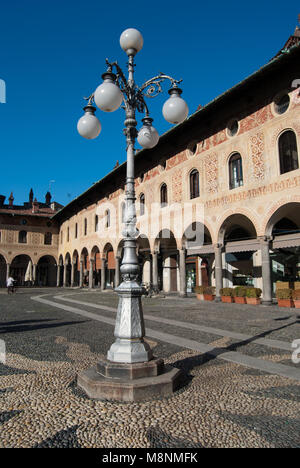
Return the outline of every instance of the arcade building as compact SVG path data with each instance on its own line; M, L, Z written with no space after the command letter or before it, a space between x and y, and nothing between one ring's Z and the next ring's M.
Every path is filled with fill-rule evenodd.
M166 293L176 293L184 296L197 285L215 285L218 297L221 286L250 285L262 288L264 304L270 304L275 294L277 281L292 282L300 281L300 176L299 159L300 135L300 28L297 29L277 55L259 70L197 111L184 121L164 134L154 149L137 151L135 159L138 232L138 252L141 269L141 280ZM123 253L122 231L126 167L124 162L82 194L60 210L46 199L46 203L37 205L32 199L21 209L0 202L0 282L2 286L9 271L23 284L27 262L31 261L34 269L34 284L66 287L113 288L120 283L120 265Z

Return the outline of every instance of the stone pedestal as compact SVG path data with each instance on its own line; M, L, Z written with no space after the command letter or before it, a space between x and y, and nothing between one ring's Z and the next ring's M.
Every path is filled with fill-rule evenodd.
M141 401L158 397L166 397L172 395L175 390L179 387L182 377L182 372L178 369L164 365L164 360L154 358L147 362L130 364L128 363L118 363L105 360L100 361L96 366L80 373L77 380L78 386L91 398L102 400L112 400L132 402L135 401Z

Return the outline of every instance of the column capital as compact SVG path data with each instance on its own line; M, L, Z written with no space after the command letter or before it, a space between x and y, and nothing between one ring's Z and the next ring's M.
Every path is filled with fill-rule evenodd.
M214 249L222 249L224 246L224 244L220 243L216 243L214 244L213 245Z
M269 236L263 235L265 236L259 236L258 238L261 244L262 243L268 243L272 241L274 237L273 236Z

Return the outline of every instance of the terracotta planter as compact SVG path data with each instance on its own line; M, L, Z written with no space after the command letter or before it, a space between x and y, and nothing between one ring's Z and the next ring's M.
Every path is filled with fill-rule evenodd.
M294 301L291 299L278 299L278 306L280 307L284 307L291 308L295 307L294 305Z
M300 299L295 299L293 300L294 304L294 307L298 309L300 309Z
M247 304L252 305L260 305L261 303L261 299L259 298L251 298L253 297L249 298L248 297L246 298Z
M221 299L223 303L233 303L234 301L233 297L229 296L221 296Z
M215 295L212 295L204 294L204 300L209 301L214 301L215 297Z
M204 299L204 295L202 294L196 294L198 300L203 301Z
M246 304L246 299L245 297L241 297L235 296L234 298L234 302L240 304Z

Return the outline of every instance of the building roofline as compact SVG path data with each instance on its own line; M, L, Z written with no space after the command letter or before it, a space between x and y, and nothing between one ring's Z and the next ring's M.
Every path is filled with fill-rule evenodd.
M279 67L286 62L290 60L300 52L300 44L296 44L289 49L282 49L280 54L271 59L270 61L255 72L226 91L189 116L185 121L168 130L160 137L159 142L156 147L151 150L144 149L135 153L135 160L138 160L148 153L157 151L162 144L168 139L180 131L190 126L190 124L196 121L216 106L221 105L223 101L229 98L237 92L256 81L257 79L262 77L273 69ZM59 220L68 218L74 214L74 209L78 202L83 201L88 194L92 194L98 188L113 176L116 176L124 171L125 173L126 161L125 161L108 173L101 179L75 198L68 204L51 217L52 219Z

